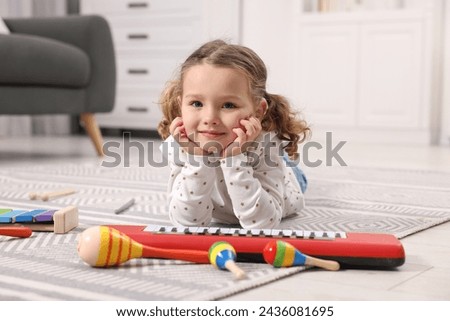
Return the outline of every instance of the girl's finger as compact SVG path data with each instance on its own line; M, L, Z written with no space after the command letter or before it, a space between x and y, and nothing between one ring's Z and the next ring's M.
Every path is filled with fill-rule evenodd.
M244 143L246 140L247 135L246 134L243 129L239 128L233 128L233 132L237 135L237 139L236 137L235 142L238 142L240 145Z
M255 126L258 125L254 123L254 121L249 120L240 121L242 122L240 123L245 127L246 133L248 139L252 139L258 135L256 135L254 134L258 132L258 128Z
M176 117L172 122L170 126L169 127L169 132L173 135L175 131L175 129L183 124L183 121L181 117Z
M249 122L252 129L251 134L248 134L250 140L252 140L256 138L258 136L262 129L261 123L257 118L253 117L249 119Z
M258 118L254 117L252 117L248 120L256 127L254 128L261 128L261 122Z

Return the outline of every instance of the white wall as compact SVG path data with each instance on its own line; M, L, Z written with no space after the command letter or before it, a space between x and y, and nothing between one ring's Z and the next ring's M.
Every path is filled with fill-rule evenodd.
M242 0L242 15L241 43L253 49L264 61L268 70L268 75L267 92L284 95L288 98L292 97L293 83L292 67L294 59L294 45L292 39L294 32L293 10L295 9L295 0L285 0L281 1L265 0Z
M443 73L442 96L442 102L441 125L441 145L450 145L450 4L448 1L444 1L445 10L444 17L444 33L443 37L444 41L443 66Z

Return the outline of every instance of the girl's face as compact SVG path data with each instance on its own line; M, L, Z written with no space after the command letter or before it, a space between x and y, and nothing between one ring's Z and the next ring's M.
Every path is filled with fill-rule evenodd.
M193 141L206 151L211 152L215 151L220 152L236 139L236 135L231 129L239 127L244 129L240 124L240 119L247 119L256 113L257 108L250 94L248 81L245 75L236 69L215 66L207 64L192 66L184 75L182 87L183 94L180 98L181 108L181 114L186 133L189 139Z

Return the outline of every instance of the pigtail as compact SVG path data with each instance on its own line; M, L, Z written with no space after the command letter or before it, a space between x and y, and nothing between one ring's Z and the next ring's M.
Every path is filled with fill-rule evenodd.
M299 117L299 114L293 112L289 103L285 97L278 95L266 93L264 97L268 103L268 109L262 121L262 128L266 131L273 131L277 133L277 137L280 139L288 142L284 148L290 158L294 160L298 158L298 144L302 143L310 134L310 129L305 121Z
M168 82L165 89L162 93L160 99L160 103L163 115L163 117L158 126L157 130L162 139L166 139L170 134L169 127L173 120L177 117L181 115L181 112L178 99L181 93L181 88L179 79L174 81Z

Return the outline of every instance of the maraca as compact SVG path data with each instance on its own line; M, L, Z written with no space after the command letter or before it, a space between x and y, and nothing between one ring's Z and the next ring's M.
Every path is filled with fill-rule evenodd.
M182 260L198 263L209 263L208 252L206 251L191 250L169 249L158 248L144 245L133 240L123 233L113 228L105 226L99 226L86 229L80 236L78 243L78 255L88 264L95 267L104 267L115 266L134 258L156 258Z
M232 272L237 279L242 279L246 277L245 272L237 266L235 262L236 258L236 254L235 250L232 245L227 242L220 241L214 243L210 248L208 254L210 263L216 267L223 270L228 270Z
M320 259L312 257L305 255L295 248L290 244L283 241L277 240L273 240L268 243L265 247L263 251L263 256L266 262L276 267L286 267L307 265L320 267L327 270L332 270L334 271L339 270L340 266L338 262L334 261Z

